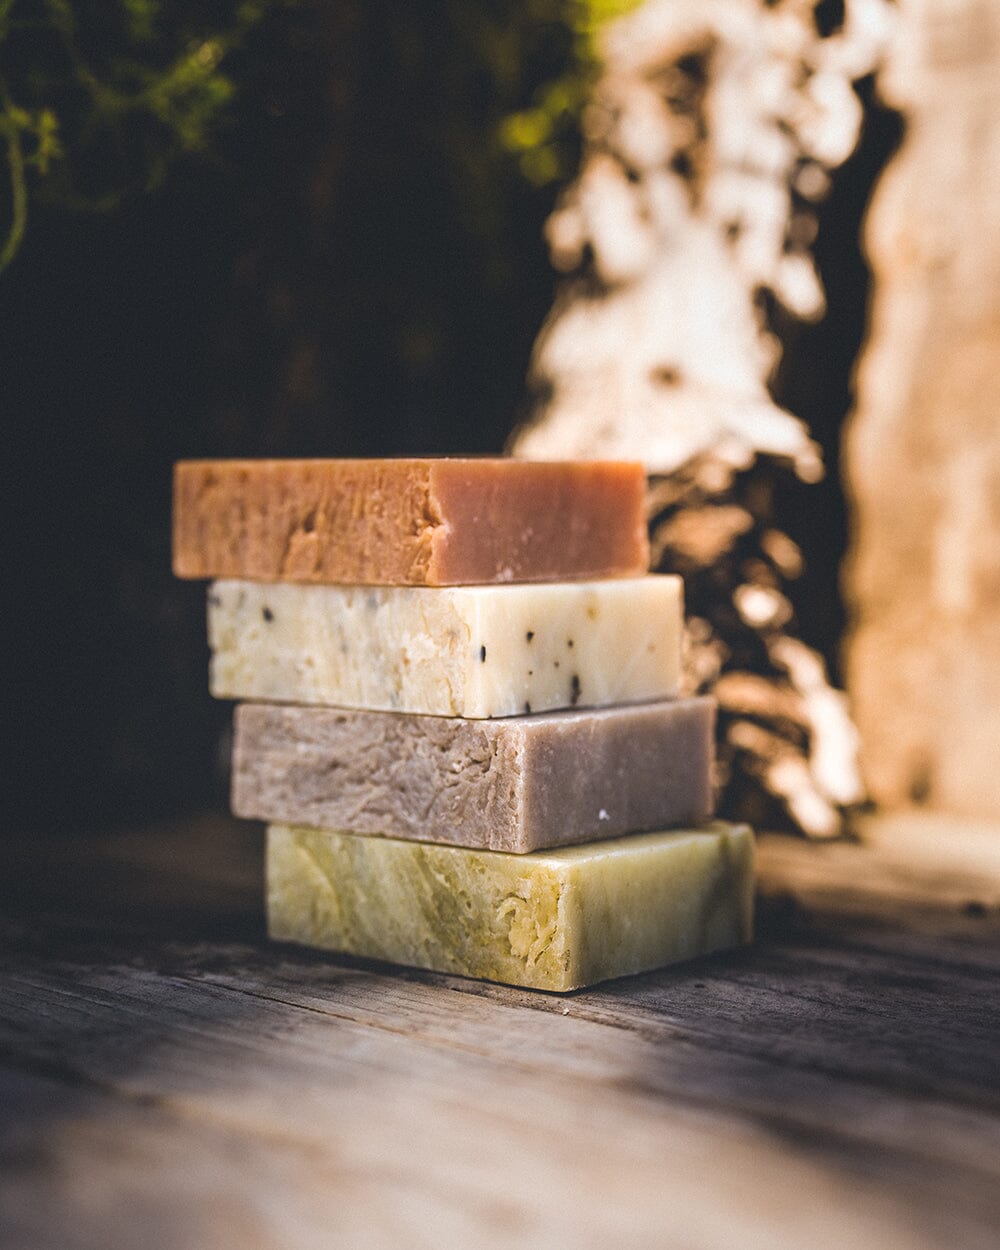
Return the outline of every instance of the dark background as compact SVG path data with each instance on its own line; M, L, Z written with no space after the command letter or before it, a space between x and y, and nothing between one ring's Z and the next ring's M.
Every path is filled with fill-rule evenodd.
M225 802L223 732L231 711L208 697L203 585L174 582L169 567L170 473L174 459L197 456L324 455L499 451L525 406L524 378L532 344L555 290L540 234L558 187L531 185L497 139L501 119L574 61L570 34L559 22L535 20L527 4L414 5L406 0L372 0L364 5L317 5L275 15L245 48L234 71L240 93L207 158L181 163L157 194L129 198L111 214L87 215L35 204L22 253L0 281L4 487L7 826L11 831L108 826ZM818 250L831 306L827 322L816 328L783 327L790 347L775 388L826 445L831 472L823 487L781 486L782 523L804 546L809 566L796 601L804 635L835 661L844 619L834 574L847 534L835 456L866 304L867 273L855 240L871 182L896 137L893 121L876 112L860 151L838 178L822 219ZM513 52L498 60L490 31L511 27Z

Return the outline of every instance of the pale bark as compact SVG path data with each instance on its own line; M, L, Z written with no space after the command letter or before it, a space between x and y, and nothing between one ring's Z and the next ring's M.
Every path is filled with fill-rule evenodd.
M1000 797L997 745L1000 741L1000 423L997 414L1000 363L1000 16L992 0L907 0L880 84L886 99L906 115L906 141L880 182L866 226L866 245L875 277L870 338L859 369L857 409L849 426L847 469L855 507L855 540L847 584L857 620L849 648L849 685L862 734L864 768L874 797L888 805L913 800L971 815L995 813Z
M810 251L816 229L816 206L829 189L828 173L854 150L863 116L853 83L873 70L889 33L894 8L883 0L847 0L842 26L824 31L815 0L650 0L604 30L602 72L585 115L583 166L547 225L553 264L569 276L536 345L531 376L540 398L535 421L514 437L514 454L540 458L617 456L643 459L654 476L650 510L658 567L685 573L690 598L688 689L715 692L720 701L723 810L770 820L776 802L798 827L817 837L839 833L842 811L863 797L856 765L856 736L843 697L829 687L821 660L797 639L785 585L801 563L794 543L772 527L767 483L777 460L808 482L822 475L819 453L802 422L773 403L767 386L781 349L766 310L770 300L798 319L821 318L825 303Z

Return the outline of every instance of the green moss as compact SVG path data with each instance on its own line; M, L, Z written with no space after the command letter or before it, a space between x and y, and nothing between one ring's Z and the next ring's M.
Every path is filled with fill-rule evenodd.
M605 23L636 8L641 0L551 0L547 8L572 33L571 52L565 67L557 76L537 87L530 107L508 114L501 123L499 135L502 146L516 157L523 176L536 187L565 180L575 164L579 118L598 65L597 35Z
M295 0L236 0L212 7L212 21L206 22L204 5L139 0L0 0L0 52L7 69L0 81L0 136L6 161L9 202L5 238L0 250L0 270L12 261L25 237L30 191L75 208L112 209L131 191L149 189L162 183L171 164L183 153L203 151L236 89L227 71L228 60L270 10L291 5Z

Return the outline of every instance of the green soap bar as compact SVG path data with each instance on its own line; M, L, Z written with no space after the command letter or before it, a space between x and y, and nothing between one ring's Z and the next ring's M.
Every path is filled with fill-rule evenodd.
M273 938L361 956L532 988L562 992L692 958L749 941L752 933L753 839L750 827L717 822L698 828L638 834L525 855L420 843L284 825L269 826L267 849L267 899L269 932Z

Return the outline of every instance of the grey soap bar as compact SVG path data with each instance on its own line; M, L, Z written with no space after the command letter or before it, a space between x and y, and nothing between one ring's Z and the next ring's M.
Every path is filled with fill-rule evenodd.
M302 706L243 704L236 709L232 801L236 816L359 833L521 853L706 819L711 810L715 701L696 698L582 711L565 711L487 721Z

